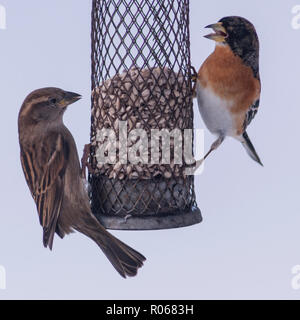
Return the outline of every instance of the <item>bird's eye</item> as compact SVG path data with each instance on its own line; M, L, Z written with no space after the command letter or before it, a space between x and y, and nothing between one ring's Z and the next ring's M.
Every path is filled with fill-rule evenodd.
M50 97L49 102L51 105L56 105L57 101L57 99L55 98L51 98Z

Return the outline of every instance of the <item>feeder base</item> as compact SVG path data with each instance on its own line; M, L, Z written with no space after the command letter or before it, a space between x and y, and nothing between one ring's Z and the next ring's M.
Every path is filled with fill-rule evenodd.
M162 216L135 216L124 218L125 217L112 216L96 215L97 218L106 229L117 230L154 230L165 229L178 228L185 227L200 223L202 219L200 208L194 207L190 211L184 212L179 212L178 214L170 215L170 214Z

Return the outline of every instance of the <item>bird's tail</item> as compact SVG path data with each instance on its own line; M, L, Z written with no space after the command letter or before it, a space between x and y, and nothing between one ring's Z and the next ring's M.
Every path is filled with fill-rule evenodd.
M263 165L249 137L246 131L245 131L241 137L240 141L246 150L248 154L253 160L257 162L262 166L264 166Z
M126 278L126 276L131 277L136 275L139 268L143 266L143 262L147 259L144 256L115 237L105 230L105 228L99 223L97 219L90 215L87 215L83 222L76 229L80 232L84 234L94 240L104 253L114 267L122 277Z

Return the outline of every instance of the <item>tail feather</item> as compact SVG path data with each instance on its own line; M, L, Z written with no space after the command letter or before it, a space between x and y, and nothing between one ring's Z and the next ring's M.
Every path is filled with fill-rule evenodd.
M51 226L43 227L43 244L45 248L49 247L49 248L52 252L54 237L56 229L55 226L57 223L57 218L55 218L50 225Z
M98 236L96 242L102 250L112 264L122 277L126 278L126 276L132 277L137 275L138 268L143 267L143 262L147 259L143 255L138 252L116 238L107 233L104 237L102 235ZM102 238L106 238L105 240ZM105 245L102 244L105 243Z
M263 165L249 137L246 131L245 131L242 136L241 143L242 141L242 144L246 150L248 154L253 160L257 162L262 166L264 166Z
M43 244L46 249L48 246L51 251L53 247L53 245L55 230L53 231L54 230L50 230L47 228L43 228Z
M77 228L77 230L82 233L94 240L101 249L106 256L114 267L122 277L126 278L127 276L132 277L136 275L139 268L143 266L143 263L146 259L142 254L130 247L106 231L104 227L100 225L100 224L96 218L88 219ZM90 214L88 217L91 218Z

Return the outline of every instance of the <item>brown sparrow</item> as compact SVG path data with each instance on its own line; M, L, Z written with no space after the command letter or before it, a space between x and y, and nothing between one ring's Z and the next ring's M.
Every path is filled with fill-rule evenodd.
M76 146L72 135L63 122L63 115L69 105L79 100L81 96L75 93L67 92L57 88L44 88L35 91L28 95L23 104L19 113L18 124L22 166L29 189L36 204L40 222L43 228L43 245L52 249L55 232L62 238L75 230L84 234L96 242L112 264L122 277L135 276L145 260L145 257L110 234L105 229L91 213L89 199L81 175L81 170Z

